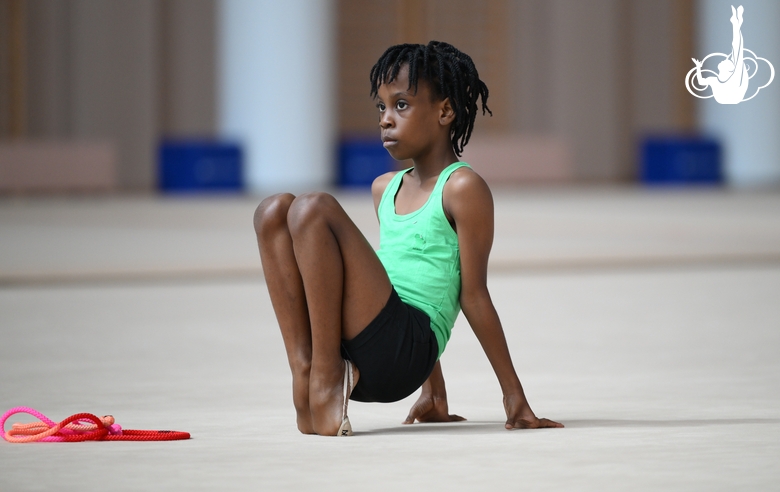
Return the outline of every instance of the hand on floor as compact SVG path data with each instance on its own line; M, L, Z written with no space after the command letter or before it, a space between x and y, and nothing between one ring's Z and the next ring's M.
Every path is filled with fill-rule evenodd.
M517 396L509 395L504 397L504 405L507 416L507 420L504 427L509 430L514 429L556 428L564 428L563 424L544 418L540 419L536 417L530 406L524 396Z
M462 421L467 420L463 417L448 413L448 404L446 398L435 397L423 394L412 407L406 419L402 424L413 424L416 420L419 422L449 422Z

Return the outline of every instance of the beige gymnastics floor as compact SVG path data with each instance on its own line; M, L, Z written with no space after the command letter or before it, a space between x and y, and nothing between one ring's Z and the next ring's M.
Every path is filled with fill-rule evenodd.
M780 273L777 212L780 196L697 193L664 194L604 190L497 195L498 228L529 231L520 244L497 231L496 251L506 255L491 267L490 288L527 393L537 413L565 422L565 430L505 432L498 385L466 322L461 316L443 361L453 411L468 417L467 423L401 426L412 399L389 405L350 404L350 416L357 433L351 440L297 435L289 394L290 379L273 313L261 277L241 264L253 253L242 235L253 200L21 200L0 202L0 334L0 412L15 405L30 405L57 419L81 411L114 415L125 428L170 428L192 432L191 441L163 443L0 444L0 490L486 490L773 490L780 480L780 310ZM343 198L350 208L371 204L360 195ZM154 270L163 255L179 269ZM133 263L144 275L124 275L125 262ZM193 248L176 257L175 248L190 244ZM25 277L39 263L47 267Z

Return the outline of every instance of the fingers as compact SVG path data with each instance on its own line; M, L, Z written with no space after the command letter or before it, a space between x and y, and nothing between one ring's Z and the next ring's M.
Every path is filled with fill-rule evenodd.
M422 418L429 412L433 405L428 400L422 401L418 400L412 407L407 417L402 423L405 424L413 424L417 420L422 421Z
M425 412L418 409L416 405L410 410L408 415L402 424L413 424L416 420L420 420L422 416Z
M464 417L453 414L448 414L446 402L437 405L432 399L422 398L411 407L408 415L402 424L412 424L416 421L421 423L444 422L454 422L467 420Z
M526 429L549 428L564 428L563 424L544 418L540 419L528 420L524 419L512 420L507 420L505 427L507 430L518 429Z
M468 420L461 416L454 414L445 415L444 417L440 416L422 415L417 415L410 413L407 417L401 424L412 424L416 421L423 423L448 422L458 422Z

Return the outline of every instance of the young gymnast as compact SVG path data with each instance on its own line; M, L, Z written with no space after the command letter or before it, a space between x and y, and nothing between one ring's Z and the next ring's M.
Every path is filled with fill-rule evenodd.
M449 414L440 360L458 313L462 309L494 369L502 390L507 429L563 426L555 421L537 418L528 403L512 363L501 325L486 285L488 258L493 238L493 204L491 192L483 179L458 157L471 136L480 96L484 115L488 93L470 57L447 43L432 41L427 45L403 44L389 48L370 71L371 95L377 102L381 138L390 155L397 160L412 159L413 167L377 177L371 188L380 229L380 249L375 251L333 196L325 193L279 194L264 199L255 211L254 224L269 294L281 330L293 378L293 398L299 431L308 434L351 436L352 430L347 414L348 399L367 402L392 402L405 398L422 386L422 393L403 423L457 421L464 418Z

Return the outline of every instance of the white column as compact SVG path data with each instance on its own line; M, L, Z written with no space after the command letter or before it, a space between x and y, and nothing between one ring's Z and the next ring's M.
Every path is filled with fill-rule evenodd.
M265 193L284 190L303 191L320 188L331 183L335 174L335 139L338 121L335 111L335 3L331 0L222 0L219 4L219 65L218 88L219 130L222 137L239 141L243 146L245 154L245 180L250 191Z
M712 98L698 101L698 117L700 129L704 132L719 137L724 147L725 174L728 184L739 187L771 186L780 184L780 81L777 73L780 69L780 3L776 0L698 0L698 27L696 53L691 54L692 58L702 59L710 53L730 53L732 40L731 7L744 6L743 23L741 30L744 41L744 46L773 64L776 72L774 81L754 98L735 105L721 105ZM747 97L753 92L754 82L767 74L766 64L761 63L758 74L750 83Z

